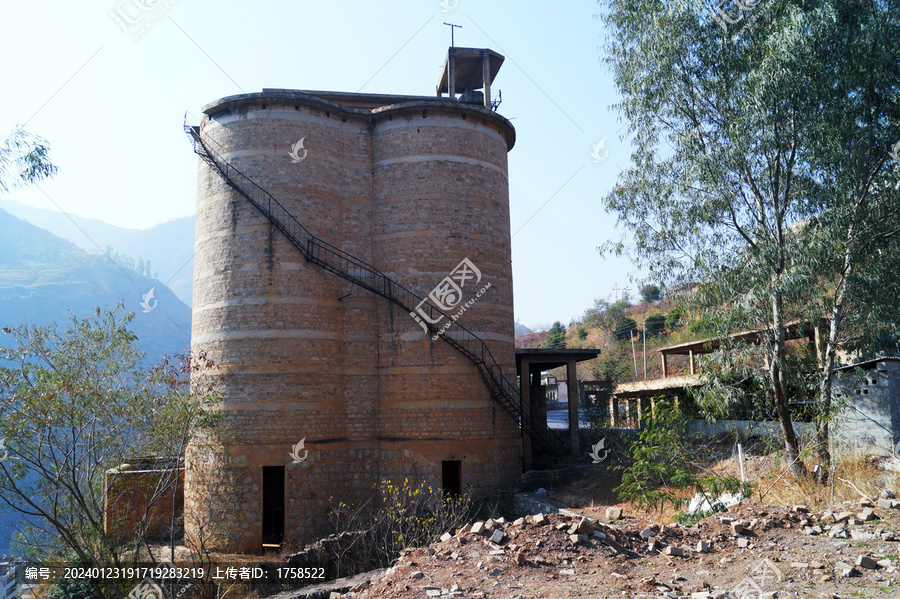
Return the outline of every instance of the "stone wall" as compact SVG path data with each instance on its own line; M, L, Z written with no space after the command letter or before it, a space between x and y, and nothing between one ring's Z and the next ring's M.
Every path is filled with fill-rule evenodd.
M109 538L119 542L130 542L143 530L144 539L155 539L168 538L173 532L176 537L181 535L184 500L184 468L135 469L129 464L105 471L104 477L104 532Z
M855 454L867 454L887 456L895 455L895 448L900 440L900 360L892 357L862 363L855 367L847 367L838 371L833 382L833 396L838 408L832 429L832 454L837 457Z

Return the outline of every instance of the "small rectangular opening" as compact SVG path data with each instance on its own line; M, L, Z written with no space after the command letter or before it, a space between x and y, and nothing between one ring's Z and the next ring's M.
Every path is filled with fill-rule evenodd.
M264 545L278 545L282 543L284 534L285 476L285 466L263 466L262 481L262 541Z
M458 497L462 492L462 484L461 461L457 460L452 460L448 461L442 461L441 465L442 479L442 489L445 496L453 496Z

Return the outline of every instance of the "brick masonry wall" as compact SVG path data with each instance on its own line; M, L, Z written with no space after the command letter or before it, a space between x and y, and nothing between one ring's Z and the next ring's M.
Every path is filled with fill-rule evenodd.
M361 502L368 498L380 480L406 476L440 487L441 460L461 460L464 488L482 496L516 482L521 469L521 443L516 423L492 401L475 365L439 338L435 342L400 308L310 264L260 213L201 162L198 183L192 347L206 350L226 377L222 388L225 430L219 439L197 438L186 453L185 526L189 543L219 550L260 551L262 540L262 466L286 466L285 542L302 544L328 532L325 512L330 501ZM444 106L424 98L425 108L406 106L375 111L347 110L307 97L288 99L253 94L216 106L204 120L202 133L238 169L275 196L313 234L373 265L418 294L425 295L467 256L492 286L459 320L486 340L508 377L515 377L507 169L508 142L497 117L463 106ZM287 152L302 136L308 153L302 162L293 164ZM309 453L305 461L295 465L288 452L303 437Z
M835 456L854 454L894 455L894 448L900 440L900 361L880 361L864 370L861 374L854 370L843 371L843 375L834 380L834 400L840 404L832 430L832 451Z

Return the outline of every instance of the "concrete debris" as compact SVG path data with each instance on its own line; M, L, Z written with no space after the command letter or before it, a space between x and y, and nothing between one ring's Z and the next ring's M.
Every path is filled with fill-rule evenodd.
M584 534L589 535L593 534L594 528L590 520L586 518L582 518L579 522L577 526L576 532L580 534Z
M618 520L622 517L622 508L612 507L605 510L606 519L612 522Z
M877 569L881 566L875 560L870 557L865 555L862 555L857 558L856 562L856 566L868 569Z
M873 520L877 518L874 513L874 509L870 507L865 507L857 514L857 518L865 522Z
M708 497L701 493L697 493L690 501L688 506L685 511L689 514L709 514L722 511L726 511L731 507L739 504L746 498L741 494L734 495L730 493L725 493L717 497Z
M859 529L850 529L850 537L855 540L862 541L866 541L873 540L877 537L873 534Z

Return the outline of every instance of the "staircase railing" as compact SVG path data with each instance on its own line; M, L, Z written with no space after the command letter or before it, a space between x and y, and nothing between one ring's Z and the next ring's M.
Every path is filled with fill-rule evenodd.
M549 429L546 425L522 410L520 392L506 377L484 341L438 308L404 287L373 266L314 236L271 194L237 169L218 152L201 135L199 126L190 124L186 114L184 129L192 142L194 150L227 184L252 204L296 246L306 260L352 283L386 299L409 313L419 310L425 311L429 317L420 320L433 332L445 331L440 336L475 363L492 397L516 422L538 447L551 454L560 454L567 448Z

